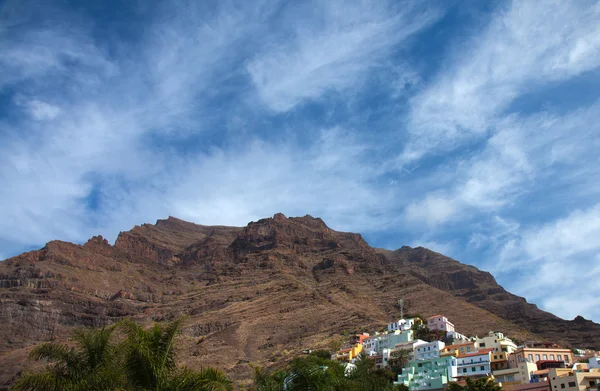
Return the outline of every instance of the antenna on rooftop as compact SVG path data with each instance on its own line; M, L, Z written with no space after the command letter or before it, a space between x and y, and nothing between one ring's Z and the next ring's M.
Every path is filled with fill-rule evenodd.
M403 298L400 298L398 301L398 305L400 309L401 319L404 319L404 306L405 302Z

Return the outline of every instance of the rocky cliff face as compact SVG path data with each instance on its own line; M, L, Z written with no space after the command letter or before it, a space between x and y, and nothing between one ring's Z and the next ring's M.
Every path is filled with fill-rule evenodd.
M309 216L290 218L278 214L243 227L207 227L172 218L136 227L120 234L114 247L101 237L94 237L82 246L53 240L40 250L25 253L0 263L0 354L0 384L7 384L27 362L24 358L29 348L39 342L67 337L72 328L78 326L101 326L129 316L144 321L171 319L184 314L188 316L180 343L180 356L189 367L212 365L226 369L234 379L250 378L250 364L275 365L304 349L325 347L341 333L368 330L380 327L398 315L395 304L400 296L410 303L409 311L427 316L442 312L447 315L463 333L480 335L492 330L500 330L520 340L546 339L592 347L600 346L600 325L582 319L569 322L542 311L499 286L490 274L425 249L404 247L396 251L374 250L357 234L333 231L320 219Z

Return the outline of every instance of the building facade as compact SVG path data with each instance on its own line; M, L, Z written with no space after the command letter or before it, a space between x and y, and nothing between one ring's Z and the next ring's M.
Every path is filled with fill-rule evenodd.
M375 354L381 354L384 349L395 349L396 345L403 344L413 341L414 332L410 330L403 331L397 330L395 332L376 334L365 338L362 343L365 351L368 355Z
M441 352L445 346L444 342L440 341L433 341L435 342L430 342L423 344L417 346L414 352L415 360L420 361L418 360L423 360L435 358L439 358Z
M392 322L387 325L388 331L389 332L393 332L398 330L402 331L411 330L412 327L416 324L420 324L422 323L421 319L417 318L410 318L408 319L399 319L398 321Z
M474 377L489 376L492 374L490 365L491 363L490 353L494 350L491 348L486 349L481 349L478 351L471 353L460 354L457 358L458 364L458 377Z
M427 390L442 389L451 381L455 381L457 377L457 360L455 357L447 356L412 362L407 367L403 368L402 373L398 376L398 380L393 384L403 384L409 387L410 390Z
M549 370L548 378L550 385L552 391L597 391L600 387L600 369L594 368L589 368L587 364L577 364L572 368L553 368Z
M438 330L442 331L451 332L455 331L454 324L451 323L445 316L441 315L435 315L427 319L427 327L431 330Z
M520 362L527 361L534 363L537 363L541 361L561 361L565 363L565 366L569 366L573 364L573 353L568 349L564 349L556 347L533 347L519 346L508 358L509 367L513 368L517 367Z

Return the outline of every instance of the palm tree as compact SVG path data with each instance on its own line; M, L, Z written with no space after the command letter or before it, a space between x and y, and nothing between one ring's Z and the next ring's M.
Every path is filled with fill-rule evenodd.
M389 370L378 368L374 360L369 358L364 352L359 355L355 361L356 368L347 375L348 381L344 389L350 391L386 391L395 389L389 380L392 376L392 374Z
M178 369L176 365L176 355L174 349L175 339L183 320L179 319L164 325L156 324L148 331L132 320L123 321L121 325L127 336L123 346L125 376L129 385L137 390L172 391L228 391L233 390L232 384L221 371L207 367L199 372L194 372L187 369Z
M45 343L34 348L29 357L37 361L46 360L50 363L44 371L25 374L10 389L16 391L53 390L61 390L80 391L117 389L123 385L123 373L118 364L116 354L116 348L110 341L111 336L116 327L105 327L99 330L93 329L88 330L78 329L73 332L72 339L74 343L74 347L65 344Z
M402 372L402 369L408 365L410 358L410 351L404 349L400 349L391 353L390 359L388 360L388 364L391 370L394 374L396 376Z
M254 391L285 391L285 380L288 375L285 371L276 371L272 374L262 368L262 367L258 366L254 368L254 387L251 389Z

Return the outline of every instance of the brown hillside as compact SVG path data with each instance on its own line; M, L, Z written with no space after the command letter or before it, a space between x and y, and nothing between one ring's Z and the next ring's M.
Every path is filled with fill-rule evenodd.
M588 321L568 322L542 311L499 287L491 275L422 248L412 249L405 247L393 252L373 249L358 234L339 232L329 229L321 219L309 217L291 218L279 215L248 224L246 228L201 226L170 217L153 225L146 224L120 234L113 247L101 237L95 237L82 246L53 240L40 250L29 252L0 263L0 321L4 326L0 332L0 384L7 384L23 366L27 348L39 342L68 336L69 330L76 326L98 326L131 316L143 321L172 319L183 314L188 315L180 345L180 357L191 368L210 365L222 368L241 381L250 377L250 364L275 365L307 348L325 347L342 332L376 330L398 314L395 304L400 296L410 303L409 311L426 316L441 313L447 315L462 333L482 335L490 330L500 330L517 339L551 339L570 342L579 346L600 346L600 325Z

